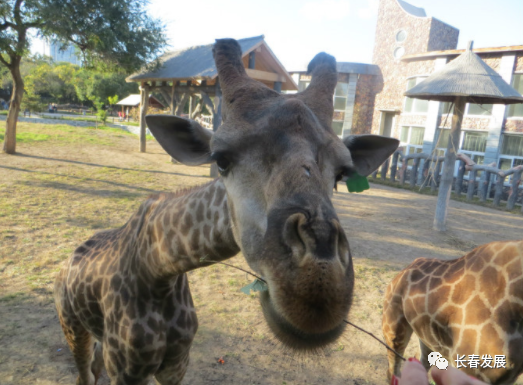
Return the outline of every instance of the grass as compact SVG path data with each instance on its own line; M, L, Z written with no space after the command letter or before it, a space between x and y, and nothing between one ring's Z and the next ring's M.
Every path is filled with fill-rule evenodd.
M85 240L97 230L121 226L146 195L166 189L160 177L144 167L132 168L112 167L85 162L77 155L110 147L117 147L122 140L137 140L136 136L123 130L109 127L74 127L62 124L48 125L20 122L17 128L18 151L25 152L23 145L29 144L33 148L42 147L44 156L14 165L1 161L0 198L0 273L4 278L18 280L30 291L48 291L60 263L70 255L80 240ZM70 162L53 162L46 159L54 159L57 150L69 152L74 160ZM2 296L0 301L11 301L18 297ZM0 133L0 141L4 139L4 134ZM53 163L45 165L44 161Z
M42 125L30 123L18 123L17 128L17 142L22 143L48 142L58 146L79 143L87 143L103 145L112 145L115 138L122 137L136 137L134 134L118 128L100 125L96 128L95 126L89 127L70 126L65 124L49 125ZM101 135L102 132L116 135L111 138ZM0 141L5 140L3 131L0 135ZM147 140L151 140L155 139L151 135L147 135ZM34 126L38 126L41 128L35 129Z
M17 142L24 143L29 143L45 141L50 139L50 135L46 134L42 134L30 132L23 132L21 133L17 133ZM0 132L0 141L4 141L4 134Z

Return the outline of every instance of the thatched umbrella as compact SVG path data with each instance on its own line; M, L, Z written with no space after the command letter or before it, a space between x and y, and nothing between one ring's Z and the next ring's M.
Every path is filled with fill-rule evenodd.
M458 147L464 110L466 103L489 104L504 104L523 103L523 97L515 89L505 82L499 74L491 68L478 56L472 52L472 42L469 42L467 50L454 60L406 92L405 96L421 99L455 103L451 131L444 163L444 168L438 195L438 199L434 221L434 230L445 231L447 210L454 173L454 167L456 156L456 151Z

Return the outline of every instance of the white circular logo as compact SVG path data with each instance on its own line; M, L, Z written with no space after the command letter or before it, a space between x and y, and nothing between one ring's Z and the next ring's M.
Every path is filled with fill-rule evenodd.
M431 367L435 365L438 369L445 370L447 369L448 365L448 360L444 358L443 357L439 352L432 352L428 355L427 359Z

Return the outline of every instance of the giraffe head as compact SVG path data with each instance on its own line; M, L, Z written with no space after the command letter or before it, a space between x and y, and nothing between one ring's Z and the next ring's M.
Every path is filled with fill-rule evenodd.
M353 174L368 175L390 156L398 146L398 140L370 135L348 137L342 140L332 131L333 95L337 83L336 60L331 56L321 52L310 63L308 69L312 76L311 84L305 91L291 95L283 95L248 77L241 60L241 50L236 40L224 39L216 42L213 52L223 94L223 123L214 134L193 121L166 115L147 116L147 123L154 136L170 155L184 164L195 165L215 162L227 192L227 202L235 239L250 267L267 281L269 289L260 296L263 312L270 328L279 340L289 347L304 350L316 349L334 341L344 331L344 320L351 306L354 280L352 261L348 242L332 204L333 189L338 181Z

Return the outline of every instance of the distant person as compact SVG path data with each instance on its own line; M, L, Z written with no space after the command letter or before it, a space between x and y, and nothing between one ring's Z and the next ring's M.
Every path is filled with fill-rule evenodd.
M51 113L53 112L53 107L51 103L49 103L48 106L48 112Z
M129 107L127 107L126 112L126 117L128 123L129 121Z

